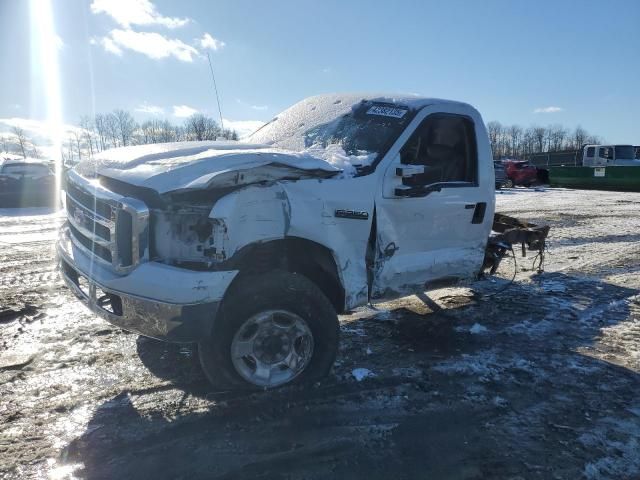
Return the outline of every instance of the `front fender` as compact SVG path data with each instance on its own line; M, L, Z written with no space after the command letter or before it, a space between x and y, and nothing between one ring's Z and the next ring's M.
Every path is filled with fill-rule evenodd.
M232 192L216 202L209 215L218 225L218 234L227 260L248 244L294 237L310 240L327 248L332 253L345 294L345 307L349 309L366 303L368 299L368 288L365 258L373 215L373 200L369 183L374 180L363 178L332 180L306 180L276 183L266 186L254 185ZM336 216L336 209L356 210L367 213L366 218L341 218Z

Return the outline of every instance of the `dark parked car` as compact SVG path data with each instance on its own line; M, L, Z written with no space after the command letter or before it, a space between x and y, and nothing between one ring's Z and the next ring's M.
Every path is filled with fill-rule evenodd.
M505 168L504 164L500 161L494 161L495 181L495 188L498 189L502 188L505 184L507 178L506 175Z
M55 176L51 169L44 163L14 160L6 160L0 164L0 207L15 207L52 205L54 201L55 183Z

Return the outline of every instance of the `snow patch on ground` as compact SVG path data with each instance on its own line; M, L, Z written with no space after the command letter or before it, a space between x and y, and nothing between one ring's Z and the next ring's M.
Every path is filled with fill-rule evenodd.
M482 380L496 380L500 378L500 374L503 369L500 367L500 363L495 352L489 351L485 351L474 355L468 354L463 354L456 360L442 362L433 367L434 370L444 373L453 375L458 374L463 374L477 376Z
M355 379L359 382L365 379L366 378L374 377L377 375L376 374L368 369L364 368L357 368L352 370L352 374Z
M541 287L545 292L552 293L564 293L567 289L566 285L560 282L552 280L549 280L542 282Z
M586 448L596 448L606 454L601 457L585 464L584 475L588 480L596 480L614 478L638 478L640 474L640 419L625 420L610 418L601 419L593 431L581 435L578 439Z
M559 327L552 320L545 318L537 322L528 320L517 323L505 329L506 333L520 335L526 335L532 337L541 337L547 335L552 330Z
M476 335L488 333L488 329L482 325L478 323L476 323L469 329L469 333Z
M527 373L537 379L547 378L547 374L532 362L519 356L514 355L506 358L499 355L493 350L479 352L475 354L463 354L455 359L450 360L439 363L432 368L436 371L451 375L468 375L478 377L479 381L484 382L497 381L501 379L505 373L509 374L519 372Z

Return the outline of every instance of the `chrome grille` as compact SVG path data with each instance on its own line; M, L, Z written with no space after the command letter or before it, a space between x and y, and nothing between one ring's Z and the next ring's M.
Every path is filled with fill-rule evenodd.
M89 254L97 260L112 267L115 271L126 272L148 258L148 228L149 210L142 201L129 197L125 197L106 189L96 182L87 180L71 170L67 177L66 196L67 217L72 240L75 246Z

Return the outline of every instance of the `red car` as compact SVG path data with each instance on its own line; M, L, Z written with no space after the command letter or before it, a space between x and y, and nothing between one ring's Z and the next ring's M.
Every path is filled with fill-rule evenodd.
M505 167L507 179L505 183L505 187L511 187L517 185L528 187L536 183L538 178L538 172L536 167L529 164L525 161L505 161Z

